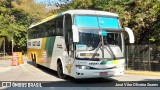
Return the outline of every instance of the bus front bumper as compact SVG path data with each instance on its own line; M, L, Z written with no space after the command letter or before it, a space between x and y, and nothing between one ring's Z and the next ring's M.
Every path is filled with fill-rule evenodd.
M117 68L117 69L103 70L93 70L81 69L77 69L74 76L73 77L77 79L86 78L104 78L108 77L119 76L124 75L124 68Z

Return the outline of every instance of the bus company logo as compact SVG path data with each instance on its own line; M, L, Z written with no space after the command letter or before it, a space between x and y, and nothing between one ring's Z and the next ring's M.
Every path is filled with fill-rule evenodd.
M28 40L28 48L41 49L42 39L34 39L32 40Z
M32 44L33 42L33 46L40 46L40 41L33 41Z
M33 42L28 42L28 46L40 46L41 41L31 41Z

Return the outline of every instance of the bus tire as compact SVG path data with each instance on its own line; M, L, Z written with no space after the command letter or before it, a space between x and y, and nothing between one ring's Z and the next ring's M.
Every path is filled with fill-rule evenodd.
M31 55L32 65L34 65L34 58L32 53Z
M38 64L36 62L36 55L34 53L34 57L32 61L33 61L33 66L38 67Z
M59 61L57 64L57 73L58 77L62 79L66 78L66 76L67 75L63 74L63 70L62 63Z

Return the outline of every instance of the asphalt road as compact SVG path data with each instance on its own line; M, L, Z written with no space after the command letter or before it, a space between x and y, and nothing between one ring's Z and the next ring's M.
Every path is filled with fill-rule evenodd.
M159 87L139 87L124 87L124 83L127 83L127 81L136 81L136 83L140 82L139 84L141 84L141 82L139 81L157 81L153 83L158 83L160 82L160 77L154 76L133 75L126 74L126 75L118 77L106 78L107 79L98 78L90 79L76 80L70 77L67 77L67 79L61 79L57 78L57 75L55 71L48 69L44 67L40 66L37 68L34 67L31 63L32 62L26 62L25 60L26 63L22 65L16 66L11 66L11 68L5 72L0 72L0 81L6 81L4 82L15 81L16 84L16 81L25 81L21 83L31 83L26 81L32 81L36 83L41 83L43 84L41 85L46 87L32 88L23 88L15 87L9 88L1 87L0 89L9 90L26 90L30 89L37 90L44 90L42 89L49 90L88 90L104 90L108 89L117 90L136 90L134 89L141 90L150 90L154 88L154 90L159 90L160 88L160 83L159 86ZM121 82L121 81L125 81L126 82L122 82L123 83L123 87L115 87L116 84L121 84ZM133 84L132 82L131 84Z

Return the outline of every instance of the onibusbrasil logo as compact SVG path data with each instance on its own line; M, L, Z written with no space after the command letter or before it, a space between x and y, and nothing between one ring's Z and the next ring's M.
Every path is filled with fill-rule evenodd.
M2 82L1 84L2 86L0 87L42 87L41 83L33 82Z

